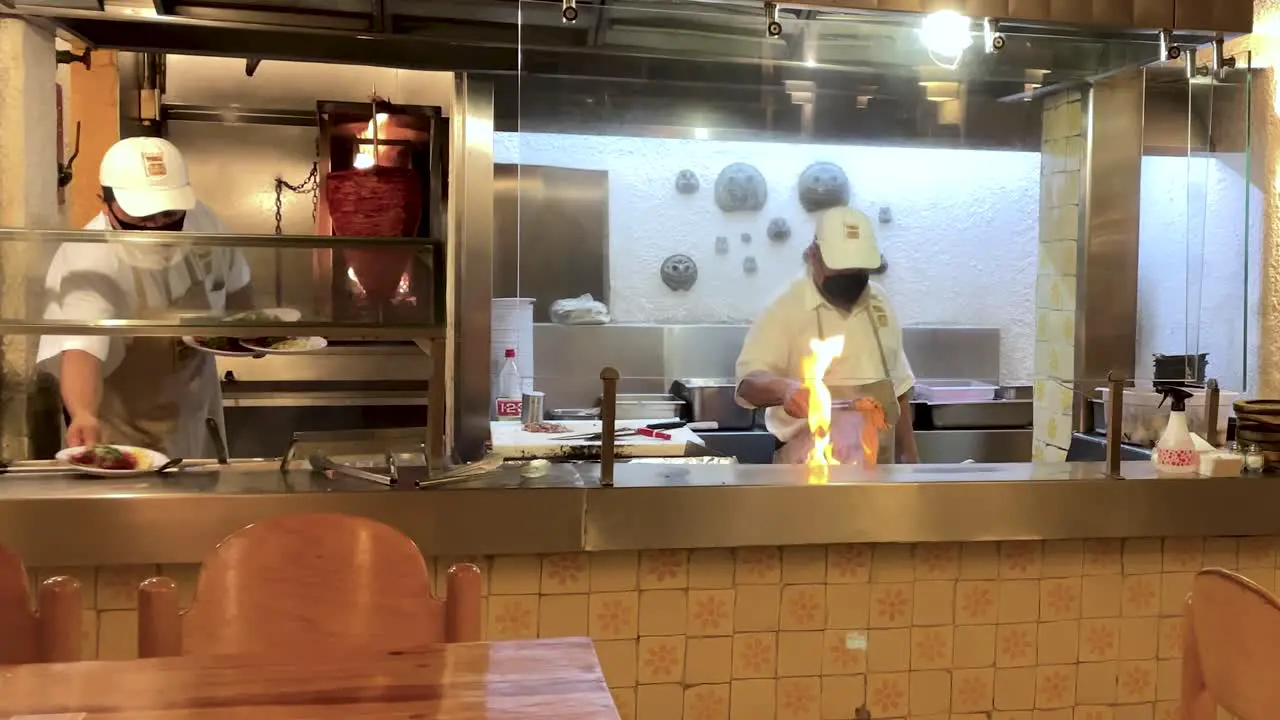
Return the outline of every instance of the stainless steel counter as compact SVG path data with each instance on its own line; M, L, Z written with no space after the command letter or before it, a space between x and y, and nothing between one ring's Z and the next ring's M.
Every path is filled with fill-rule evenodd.
M285 513L342 512L369 516L400 528L433 555L545 553L591 550L883 542L1280 534L1280 480L1271 478L1155 479L1149 463L1125 464L1126 480L1105 480L1100 463L887 466L870 473L836 467L828 484L812 485L804 467L731 465L693 466L631 463L616 467L616 488L599 488L597 464L553 465L548 476L529 481L511 466L469 483L432 490L389 489L352 480L331 480L311 472L205 468L180 474L123 481L87 479L67 476L0 476L0 541L34 566L197 562L226 534L262 518Z

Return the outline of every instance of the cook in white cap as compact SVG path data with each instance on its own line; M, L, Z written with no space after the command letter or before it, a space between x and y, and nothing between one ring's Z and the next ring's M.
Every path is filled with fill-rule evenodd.
M823 211L818 217L814 242L805 250L806 272L767 307L748 333L736 367L739 400L746 406L765 408L766 428L786 444L775 458L775 462L804 462L812 442L807 425L809 393L802 385L804 359L811 351L810 340L844 336L844 353L833 362L825 377L834 401L869 398L881 404L889 429L880 433L878 462L918 462L918 454L910 418L910 392L915 379L903 350L901 329L881 287L870 281L870 273L883 263L870 220L862 213L846 206ZM849 422L856 410L834 410L831 431L836 459L848 463L862 454L858 423Z
M222 399L213 356L190 348L174 337L42 336L37 357L43 368L57 375L68 419L67 444L73 446L107 443L141 446L184 458L214 457L215 449L206 429L206 417L222 423ZM180 314L217 314L227 309L251 308L250 269L243 254L234 248L116 243L66 243L57 250L46 277L47 320L171 319ZM121 140L109 149L100 165L103 210L84 227L89 230L160 231L198 233L221 233L220 221L194 195L183 156L173 143L159 138L138 137Z

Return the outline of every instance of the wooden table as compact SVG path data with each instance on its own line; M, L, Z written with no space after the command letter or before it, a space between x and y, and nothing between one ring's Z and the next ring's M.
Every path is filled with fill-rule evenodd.
M243 656L184 657L129 661L0 666L0 720L18 716L70 714L64 718L142 718L153 720L176 718L315 718L421 718L425 720L551 719L618 720L590 639L568 639L441 645L406 651L375 653L352 652L323 657Z

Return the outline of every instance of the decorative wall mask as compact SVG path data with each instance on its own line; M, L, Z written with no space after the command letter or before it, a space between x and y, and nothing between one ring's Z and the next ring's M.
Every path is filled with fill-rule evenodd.
M715 252L720 255L728 254L730 248L729 245L729 240L727 236L718 236L715 240Z
M751 243L752 237L750 233L742 233L740 237L742 243L747 244Z
M753 274L757 272L758 266L756 259L752 256L746 256L743 261L743 271L747 274Z
M700 187L700 182L697 175L691 170L685 169L678 173L675 183L675 187L678 193L687 195L696 193Z
M725 212L758 211L764 206L767 198L767 182L758 169L748 163L733 163L722 170L715 183L715 200L718 207Z
M774 242L785 242L791 237L791 229L786 219L779 217L771 220L767 228L767 235L770 240Z
M828 162L817 162L805 169L801 175L798 186L799 200L804 209L810 213L848 204L850 195L849 181L846 174L838 165Z
M690 257L682 254L668 256L663 262L660 269L662 280L673 291L686 291L692 288L696 282L698 274L696 262Z
M893 222L893 216L891 208L888 206L881 206L878 211L878 219L881 224L889 224Z

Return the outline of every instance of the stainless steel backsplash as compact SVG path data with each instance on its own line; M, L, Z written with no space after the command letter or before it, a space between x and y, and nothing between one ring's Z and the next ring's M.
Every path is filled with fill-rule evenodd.
M673 379L734 377L734 366L748 328L744 325L634 325L566 326L537 323L534 330L536 387L547 394L547 409L592 406L600 394L599 370L612 365L622 374L619 391L643 393L665 392ZM917 326L904 328L904 343L909 360L918 379L960 378L999 382L1000 332L997 327Z

